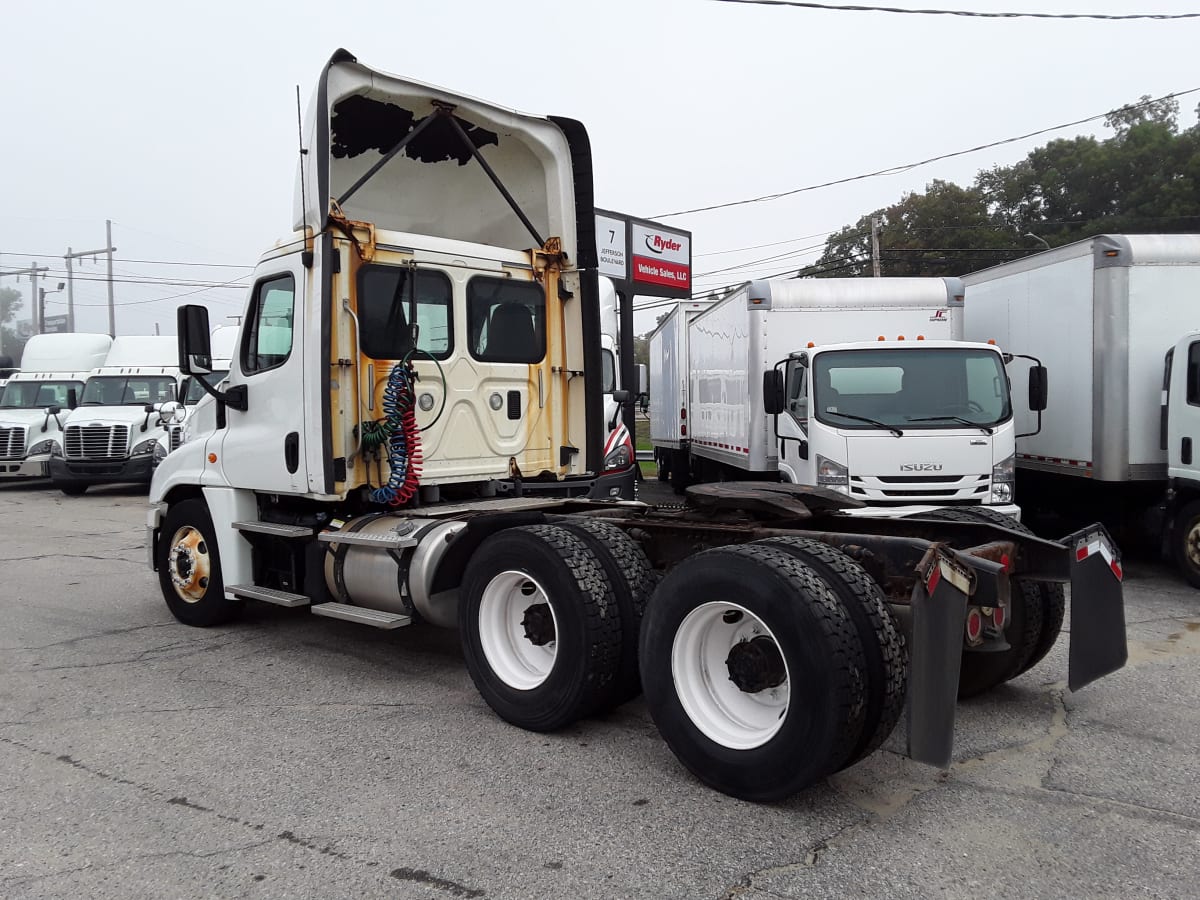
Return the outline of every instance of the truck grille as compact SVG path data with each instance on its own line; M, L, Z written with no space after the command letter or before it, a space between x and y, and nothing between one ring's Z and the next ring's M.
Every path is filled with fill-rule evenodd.
M850 496L872 502L980 502L989 490L989 475L967 476L938 474L929 476L850 476Z
M64 457L74 459L120 459L128 456L129 427L125 425L107 426L97 425L81 426L71 425L66 428L64 438Z
M173 451L177 449L182 442L183 425L172 425L169 430L169 451Z
M0 459L24 459L25 450L26 428L22 426L9 428L0 427Z

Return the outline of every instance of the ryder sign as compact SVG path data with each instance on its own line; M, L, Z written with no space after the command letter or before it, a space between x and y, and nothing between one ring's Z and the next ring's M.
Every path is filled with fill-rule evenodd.
M632 281L636 284L649 284L689 291L691 286L691 254L689 234L649 226L633 221L631 228Z

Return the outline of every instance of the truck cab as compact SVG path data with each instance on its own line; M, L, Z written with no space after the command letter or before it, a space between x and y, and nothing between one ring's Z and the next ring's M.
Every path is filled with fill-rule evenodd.
M1014 517L1020 514L1013 502L1014 422L1004 358L995 345L925 340L832 344L793 352L781 366L785 405L775 421L781 480L830 488L874 506L895 507L898 515L906 504L982 504Z
M48 476L51 456L61 453L63 423L82 395L90 370L104 362L111 344L109 335L73 334L34 335L26 345L23 357L24 368L14 373L0 393L0 479Z
M115 338L103 365L91 371L76 407L64 421L61 454L52 456L48 465L53 485L69 496L82 495L90 485L112 483L149 483L155 468L170 452L169 424L177 413L182 376L177 364L177 351L174 337L123 336Z

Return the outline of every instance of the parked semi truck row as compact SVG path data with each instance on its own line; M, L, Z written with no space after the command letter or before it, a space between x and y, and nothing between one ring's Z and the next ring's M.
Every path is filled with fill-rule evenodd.
M459 628L467 669L496 714L522 728L544 732L618 705L644 689L651 717L676 755L700 780L730 794L759 801L786 796L874 751L893 729L907 703L910 755L941 766L950 760L956 696L1002 683L1037 662L1058 632L1043 625L1063 604L1062 583L1073 584L1069 686L1075 690L1124 664L1125 648L1119 557L1101 526L1092 526L1055 543L971 510L929 511L922 518L860 519L846 514L862 502L816 486L736 482L692 487L685 508L662 511L637 502L524 496L524 484L596 480L604 465L603 364L587 130L574 119L530 116L368 68L339 50L322 72L307 119L292 233L262 257L252 277L237 355L214 397L213 425L161 461L152 480L146 544L165 602L179 621L202 627L230 621L247 602L264 601L384 629L424 624ZM205 308L186 305L179 310L179 368L194 377L214 370Z
M110 349L112 340L108 335L72 333L68 334L42 334L31 337L24 347L21 368L13 373L0 394L0 479L41 478L49 475L49 461L56 452L61 453L63 422L78 403L91 370L102 364Z

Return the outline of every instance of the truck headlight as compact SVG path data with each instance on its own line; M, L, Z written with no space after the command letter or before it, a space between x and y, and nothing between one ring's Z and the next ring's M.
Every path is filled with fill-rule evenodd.
M817 485L848 487L848 467L817 453L816 458Z
M153 455L155 462L161 461L167 454L167 448L162 445L157 439L148 439L136 445L132 452L132 456L139 457Z
M624 469L631 465L633 458L633 453L628 443L623 443L611 451L604 459L604 469L609 470Z
M28 451L27 456L52 455L61 455L61 451L55 452L58 447L57 442L52 439L48 439L39 442L32 446Z
M1015 456L1010 456L993 467L992 476L991 499L993 503L1012 503L1014 496L1015 468Z

